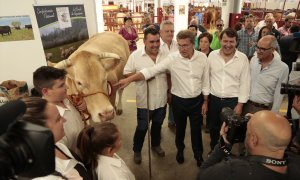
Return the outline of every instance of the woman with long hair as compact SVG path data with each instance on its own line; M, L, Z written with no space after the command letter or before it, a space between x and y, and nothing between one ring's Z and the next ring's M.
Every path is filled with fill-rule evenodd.
M89 180L90 176L84 166L79 160L75 159L76 154L71 152L65 145L59 142L65 135L64 131L63 124L66 120L60 115L56 105L46 102L48 101L39 97L29 97L21 99L26 105L26 111L22 118L25 121L29 122L46 127L50 129L53 135L55 143L55 171L56 171L55 175L59 175L64 178L71 180ZM37 178L42 180L47 179L52 179L56 177L53 175Z
M90 125L84 128L81 132L78 137L77 145L79 149L84 163L86 167L90 170L94 180L120 180L118 179L127 180L135 180L135 177L129 169L125 163L116 153L120 149L121 145L121 135L116 125L110 122L104 122L100 123L97 123L92 126Z

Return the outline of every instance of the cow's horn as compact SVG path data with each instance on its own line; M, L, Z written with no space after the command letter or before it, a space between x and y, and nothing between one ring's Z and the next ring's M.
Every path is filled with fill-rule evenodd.
M104 52L100 54L99 55L100 59L104 58L108 58L121 59L119 55L118 55L114 53Z
M56 68L60 69L64 69L72 65L71 61L68 59L61 61L54 66Z

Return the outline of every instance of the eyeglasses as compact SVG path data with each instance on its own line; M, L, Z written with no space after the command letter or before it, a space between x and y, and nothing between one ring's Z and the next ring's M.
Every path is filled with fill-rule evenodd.
M218 24L215 26L220 27L224 26L222 25L224 24Z
M263 48L256 45L255 49L256 47L256 51L259 51L264 52L273 48L274 47L267 48Z
M178 44L178 47L181 49L185 49L189 48L190 44L186 44L182 45Z

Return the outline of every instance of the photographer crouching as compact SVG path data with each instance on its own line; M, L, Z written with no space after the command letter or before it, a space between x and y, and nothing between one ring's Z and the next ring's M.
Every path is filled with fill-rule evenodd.
M235 158L230 154L232 144L227 140L227 135L232 128L228 131L228 128L224 122L220 132L221 135L219 144L216 145L213 152L209 158L201 165L198 177L199 180L216 180L220 179L224 180L228 179L229 180L241 179L246 180L258 180L262 179L266 180L281 179L295 180L300 178L300 157L292 154L286 154L285 151L291 139L291 127L288 121L283 117L270 111L260 111L251 116L251 117L247 124L247 129L246 133L245 144L248 155L244 157Z

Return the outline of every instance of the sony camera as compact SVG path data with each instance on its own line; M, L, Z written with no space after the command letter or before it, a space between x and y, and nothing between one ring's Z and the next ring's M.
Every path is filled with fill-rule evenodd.
M237 115L232 109L228 107L223 107L221 113L221 119L225 122L229 129L227 133L227 140L232 144L239 142L243 142L245 138L247 126L247 122L249 121L250 117L246 116L242 117Z
M300 85L298 85L298 82L295 82L293 84L289 84L283 83L281 84L281 88L280 93L283 94L300 95ZM300 71L300 62L293 62L291 75L290 76L294 75L295 76L298 78L299 75L298 72L292 72L295 71ZM298 81L299 81L299 79L296 79L294 80L293 81L297 80ZM293 79L295 78L291 78ZM296 73L298 74L295 74Z
M26 110L26 106L24 102L20 100L8 102L0 107L0 175L0 179L14 179L18 176L22 177L31 178L45 176L54 172L55 170L54 138L52 132L47 128L30 123L22 121L22 116Z
M280 93L283 94L289 94L300 95L300 85L295 85L282 83L281 86L281 88Z

